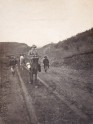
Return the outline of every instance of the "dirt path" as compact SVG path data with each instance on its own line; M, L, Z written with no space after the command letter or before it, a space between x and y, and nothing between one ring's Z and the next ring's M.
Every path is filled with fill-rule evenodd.
M40 76L38 83L33 85L28 83L29 81L29 75L27 71L28 70L21 71L21 75L24 81L29 93L32 97L37 118L40 124L52 124L50 123L57 124L55 123L62 124L73 124L71 123L80 124L84 124L91 123L93 121L91 117L92 116L92 112L91 115L90 115L81 109L82 107L86 107L87 109L87 106L83 106L83 104L81 103L80 105L80 100L79 102L77 97L76 100L78 101L72 101L72 97L68 95L71 94L68 92L72 92L71 89L67 91L67 90L64 92L65 89L63 88L69 88L67 84L66 87L61 87L64 86L65 86L65 82L68 83L70 82L66 82L66 80L61 84L57 82L63 81L61 80L59 80L60 74L58 70L61 70L59 69L51 68L51 69L47 74L43 73L45 72L39 73L39 78ZM46 112L49 111L50 111L51 115L48 116L49 113ZM77 91L75 94L77 93L77 95L79 94ZM73 91L73 95L74 93L76 91ZM89 93L87 94L91 97ZM91 103L93 102L90 99ZM48 104L52 102L52 104ZM37 86L37 88L34 87ZM66 114L65 115L65 116L62 115ZM42 115L43 112L43 117ZM82 106L80 106L81 104ZM92 107L91 105L90 107ZM62 75L62 72L61 73ZM72 88L73 90L73 87ZM46 109L47 107L47 110ZM57 112L54 112L55 111ZM54 120L51 120L52 119Z
M53 94L56 96L63 102L73 111L79 116L82 118L87 119L87 116L85 114L75 107L75 105L73 105L68 101L66 100L64 96L61 95L55 90L51 92L55 93ZM38 78L41 82L43 84L49 89L52 87L49 87L49 85L38 77ZM52 89L51 88L51 90L52 90Z
M88 72L84 71L85 70L77 71L70 68L63 67L61 68L51 68L47 74L46 74L43 72L39 74L39 77L47 83L50 87L54 89L54 93L55 91L59 93L63 98L62 100L78 115L82 118L82 117L87 116L92 123L93 121L93 105L92 107L93 103L93 88L92 88L88 86L93 86L92 82L93 78L92 74L93 70L92 70ZM89 88L91 89L91 93L89 92Z
M89 87L88 83L90 83L92 87L92 85L91 80L92 82L92 77L91 72L78 71L68 68L64 67L60 68L51 68L48 73L43 72L39 73L39 79L37 83L33 84L29 84L29 75L26 69L22 70L21 70L17 68L16 74L13 76L10 71L11 70L3 65L1 67L2 72L0 72L0 90L3 92L0 92L0 124L73 124L91 124L93 121L93 107L92 109L93 101L93 93L91 88L91 92L89 92ZM88 78L84 76L87 74Z
M8 68L4 65L2 65L2 67L1 71L2 71L0 75L1 78L0 83L0 92L1 90L0 95L0 124L30 124L30 122L27 110L25 104L24 97L23 99L22 91L19 84L19 78L18 80L17 75L13 76L11 73L9 68Z
M26 88L25 85L24 81L22 79L18 68L16 69L17 71L20 82L23 93L24 99L26 103L26 106L28 111L29 117L31 121L32 124L39 124L38 120L37 119L36 115L33 104L33 101Z

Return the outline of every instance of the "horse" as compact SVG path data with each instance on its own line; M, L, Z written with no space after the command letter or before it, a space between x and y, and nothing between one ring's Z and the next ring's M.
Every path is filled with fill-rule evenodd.
M30 63L29 61L30 67L28 64L29 69L30 81L30 83L33 83L34 79L34 75L35 77L35 82L37 82L37 79L38 67L39 64L38 63L39 58L37 57L33 57L30 61Z

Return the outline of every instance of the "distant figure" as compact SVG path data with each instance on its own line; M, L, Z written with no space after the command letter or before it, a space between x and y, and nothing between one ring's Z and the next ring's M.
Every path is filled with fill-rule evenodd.
M43 61L44 67L45 72L47 72L47 71L49 67L49 61L47 57L48 56L45 56Z
M24 55L20 55L20 66L22 69L22 71L25 64L25 60Z
M12 56L9 62L9 64L11 67L11 71L14 76L15 73L15 68L17 64L17 61L15 57L13 56Z

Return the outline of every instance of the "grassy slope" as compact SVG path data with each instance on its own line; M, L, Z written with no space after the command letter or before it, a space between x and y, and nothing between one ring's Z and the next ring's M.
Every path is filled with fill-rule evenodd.
M63 41L61 41L56 44L50 44L45 46L40 49L39 50L39 51L42 56L47 55L48 55L49 58L53 66L59 66L64 65L62 64L69 65L75 67L76 69L76 66L80 66L81 62L82 64L83 68L88 65L89 65L89 61L91 64L91 66L93 66L92 63L93 59L92 61L93 55L92 56L93 48L93 29L86 31L75 36ZM83 66L84 65L85 63L85 66ZM74 66L73 65L74 63Z

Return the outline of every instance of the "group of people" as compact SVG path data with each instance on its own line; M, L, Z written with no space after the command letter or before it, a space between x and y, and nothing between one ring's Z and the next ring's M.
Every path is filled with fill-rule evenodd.
M27 55L29 60L31 61L27 62L26 62L24 54L20 54L19 62L20 64L21 69L23 70L23 69L26 64L27 68L31 69L29 68L31 68L31 63L30 65L32 59L33 60L35 58L39 59L39 56L37 52L36 47L34 44L31 48L31 50L29 50L28 55ZM15 67L18 62L16 58L13 56L12 56L10 60L11 72L12 70L13 76L15 72L14 69ZM43 60L44 70L46 73L49 67L49 60L47 56L45 56ZM40 62L39 62L38 66L39 72L41 70L40 66Z

